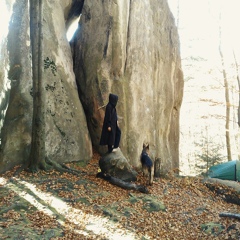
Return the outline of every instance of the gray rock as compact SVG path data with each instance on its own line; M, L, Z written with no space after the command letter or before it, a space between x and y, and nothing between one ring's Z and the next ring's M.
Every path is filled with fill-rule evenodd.
M112 176L120 179L127 182L136 181L137 179L137 172L133 169L129 163L129 161L125 158L120 149L119 148L116 152L108 153L101 157L99 161L99 165L101 170L104 174L108 174Z
M144 141L150 142L151 158L157 157L162 159L161 165L162 171L179 167L179 118L183 92L183 77L181 66L179 40L176 26L166 0L138 1L117 0L111 1L104 1L86 0L84 4L77 34L72 42L71 49L66 37L66 27L76 15L72 11L72 4L83 4L83 1L43 1L44 6L43 17L43 61L49 59L43 73L44 85L46 100L46 154L49 158L58 162L87 161L92 157L92 144L101 153L99 142L105 109L100 107L107 103L110 91L120 96L117 107L120 127L122 131L121 149L132 165L136 167L140 167L139 155ZM4 0L12 15L8 33L2 38L0 65L0 120L1 136L0 173L27 160L31 143L32 115L32 98L31 45L29 31L29 1Z
M143 141L150 142L150 148L153 159L157 157L162 159L161 166L164 171L179 167L179 116L183 93L183 78L179 48L179 39L174 20L166 0L136 1L117 0L113 1L99 1L89 0L84 2L84 6L80 22L80 27L74 43L74 69L81 94L80 95L86 114L89 130L94 147L100 151L99 141L105 110L102 106L108 102L108 94L112 92L120 96L117 106L120 127L122 131L122 139L120 145L125 156L130 160L132 165L140 167L139 157L142 149Z
M46 99L45 113L46 125L46 137L45 142L46 154L49 158L58 162L82 161L86 162L92 158L92 145L83 108L79 98L75 77L73 70L71 49L66 37L66 29L64 16L70 8L72 1L68 0L66 1L43 1L43 17L44 21L43 28L43 73L44 87ZM4 96L4 106L8 106L5 116L1 116L0 123L1 138L0 172L3 172L10 168L27 160L29 156L29 152L31 141L33 99L31 95L32 89L31 52L29 29L29 10L28 1L13 1L10 3L13 8L11 19L9 26L9 33L3 40L4 44L0 46L0 52L4 52L4 57L0 57L0 87L6 85L9 80L10 89L0 89L0 96Z

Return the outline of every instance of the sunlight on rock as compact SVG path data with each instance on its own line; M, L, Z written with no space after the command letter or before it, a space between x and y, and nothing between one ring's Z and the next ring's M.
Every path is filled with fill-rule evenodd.
M7 78L8 74L8 70L7 67L1 66L1 70L3 74L2 76L3 78L1 79L2 83L2 89L0 89L0 107L1 105L0 114L0 132L3 125L5 114L8 106L9 90L11 87L11 83L9 79ZM1 11L0 18L1 25L0 32L0 49L5 48L6 42L6 38L8 34L10 18L12 13L12 9L10 8L10 4L6 5L5 1L0 1L0 7ZM8 51L6 50L1 50L0 53L0 59L4 58L4 52ZM1 143L1 137L0 139L0 145Z
M113 222L106 218L98 216L95 216L91 214L85 213L79 209L75 209L60 199L54 196L49 193L42 192L41 190L37 189L35 185L21 180L15 177L14 180L23 185L33 192L39 198L44 201L46 205L41 204L35 197L25 192L24 192L13 183L7 183L7 180L3 178L0 178L0 184L1 184L10 189L26 200L38 209L42 211L46 214L50 216L54 216L54 213L47 206L55 209L58 213L62 215L71 223L73 223L73 227L69 226L68 227L73 229L76 233L87 235L89 235L89 231L96 235L104 235L108 239L119 239L117 240L126 239L130 240L133 239L137 239L136 234L125 229L121 229L121 225ZM87 230L85 231L75 230L74 228L74 224L83 226ZM65 225L65 223L61 221L57 221L62 225Z
M70 26L67 31L67 37L68 41L71 41L72 38L78 28L78 23L80 19L81 15L79 17L74 20Z
M2 40L7 36L8 32L8 28L11 15L11 10L8 9L4 1L0 1L0 7L1 11L0 18L1 25L0 32L0 44L2 44Z

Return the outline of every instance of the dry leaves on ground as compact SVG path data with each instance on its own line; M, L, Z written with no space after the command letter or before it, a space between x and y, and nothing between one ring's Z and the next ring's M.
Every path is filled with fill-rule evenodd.
M1 208L0 213L0 239L6 239L240 239L240 223L238 219L219 217L219 213L224 212L240 213L240 206L224 202L222 197L209 190L202 182L200 178L163 178L155 179L153 186L149 187L150 194L144 194L119 188L102 179L97 178L99 155L95 154L92 160L84 169L75 164L69 164L69 166L86 172L77 176L67 173L61 174L55 171L47 172L39 172L35 174L23 172L17 177L13 177L13 170L0 176L0 204ZM144 180L141 173L139 173L138 184L142 184Z

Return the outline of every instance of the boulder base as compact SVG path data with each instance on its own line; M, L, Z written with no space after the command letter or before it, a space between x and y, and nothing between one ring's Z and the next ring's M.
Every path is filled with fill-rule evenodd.
M99 161L99 165L102 172L102 173L107 174L120 179L127 182L136 181L137 179L137 173L132 167L129 163L129 161L125 158L120 149L119 148L116 152L108 153L101 157Z

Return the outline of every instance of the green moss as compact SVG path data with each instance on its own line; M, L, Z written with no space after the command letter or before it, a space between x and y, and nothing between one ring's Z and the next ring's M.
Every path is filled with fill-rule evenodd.
M47 85L45 88L48 92L49 89L52 93L56 88L56 83L55 81L53 86L52 86L48 84Z
M44 60L44 69L50 69L53 75L56 76L57 68L57 67L54 61L52 60L48 57L45 59Z
M165 205L155 197L153 196L147 196L142 199L142 200L145 204L144 203L143 209L147 210L148 212L165 211L166 209Z
M79 198L74 201L76 202L80 202L88 206L92 205L91 204L88 199L83 197L84 198Z
M128 201L132 204L134 204L140 200L134 195L132 194L131 193Z
M75 166L82 167L86 167L88 163L88 161L79 161L73 164L77 165Z
M208 234L211 234L215 236L222 232L223 231L225 227L219 223L209 222L210 223L202 224L201 226L201 230Z

